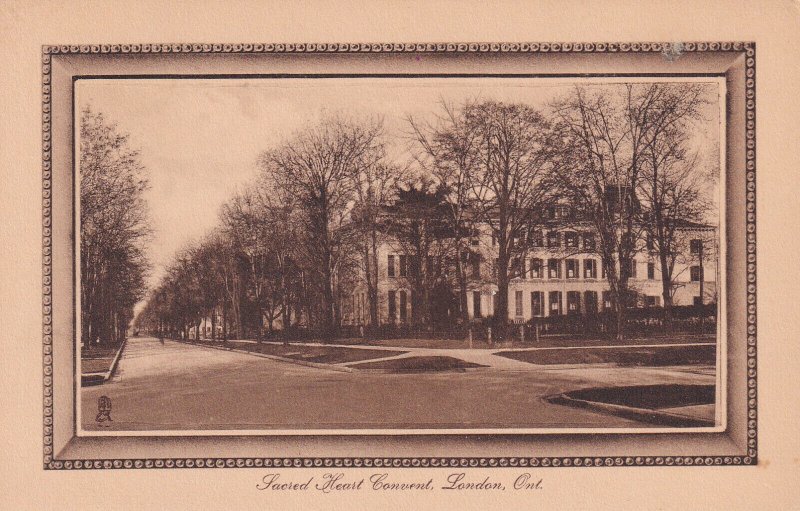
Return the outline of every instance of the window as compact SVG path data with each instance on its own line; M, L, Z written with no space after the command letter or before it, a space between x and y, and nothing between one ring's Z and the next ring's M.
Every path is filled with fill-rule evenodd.
M550 291L549 294L549 315L553 316L562 314L562 307L561 303L562 293L559 291Z
M585 309L587 314L594 314L598 312L598 296L597 292L593 291L586 291L584 294Z
M524 276L524 260L520 257L516 257L512 259L509 277L512 278L520 278Z
M399 273L400 277L406 277L407 275L407 256L405 255L400 255L399 258Z
M479 244L479 239L477 236L471 238L470 243L471 246L478 246Z
M579 263L577 259L566 259L566 278L571 279L577 279L579 276Z
M471 266L471 270L472 278L478 279L480 276L481 257L480 254L470 254Z
M696 255L700 255L702 250L702 240L698 239L693 239L691 240L690 241L690 250L691 254Z
M540 291L532 291L531 294L531 316L544 316L544 293Z
M407 318L407 295L406 291L399 291L399 302L400 310L399 308L400 318L400 322L406 322Z
M547 241L548 247L559 247L560 245L560 233L556 231L550 231L549 233L548 231Z
M530 272L531 278L538 279L543 278L543 260L539 258L533 258L530 262Z
M595 238L593 234L584 234L583 239L584 246L584 250L588 251L592 251L595 250L596 246Z
M646 235L646 249L651 252L654 251L654 240L652 234L648 232Z
M699 306L703 305L702 297L700 296L694 296L693 299L693 305L695 306Z
M650 281L655 279L655 264L651 262L650 261L647 265L647 277Z
M603 303L603 307L605 310L609 310L613 308L613 303L611 293L610 291L603 291L602 293Z
M584 278L589 279L597 279L597 267L595 259L584 259Z
M559 259L548 259L548 278L552 279L556 279L561 278L561 267Z
M388 255L388 277L395 277L395 256L393 255Z
M578 234L575 232L565 232L565 246L568 248L578 248Z
M396 291L390 290L388 293L388 304L389 322L394 323L396 319Z
M544 245L544 240L543 233L541 230L537 230L533 232L531 239L532 246L537 247L543 247Z
M481 295L480 291L473 291L473 317L478 318L482 317L481 308Z
M700 282L702 278L702 270L700 266L691 266L690 271L690 277L692 282Z
M580 313L580 291L567 291L567 313L571 315Z
M519 317L523 317L523 293L520 289L515 292L515 316Z
M607 272L605 264L602 264L602 260L601 262L601 278L603 279L607 278Z
M634 259L630 261L630 278L637 278L637 261Z
M645 306L648 307L657 307L659 304L659 297L657 296L645 296Z

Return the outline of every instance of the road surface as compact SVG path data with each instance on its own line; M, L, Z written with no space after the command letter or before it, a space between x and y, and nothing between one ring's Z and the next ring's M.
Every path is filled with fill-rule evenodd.
M106 384L81 388L82 427L87 431L196 430L234 429L239 430L419 428L486 428L651 427L633 420L547 403L541 398L569 390L602 385L673 382L678 383L713 382L713 375L652 368L544 368L540 371L489 370L427 374L380 374L361 372L346 373L276 361L241 353L218 350L151 338L130 338L115 374ZM112 402L111 421L96 422L99 396L108 396Z

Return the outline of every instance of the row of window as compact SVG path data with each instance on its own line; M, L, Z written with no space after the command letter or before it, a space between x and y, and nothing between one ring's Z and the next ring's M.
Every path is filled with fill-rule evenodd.
M550 291L547 295L548 315L564 315L563 304L563 291ZM530 291L531 315L535 317L545 316L545 292L541 291ZM566 309L568 314L580 314L582 309L581 291L569 291L565 293L567 298ZM583 306L587 313L598 313L598 293L594 291L584 291L583 296ZM516 290L514 296L514 314L518 317L524 317L523 305L524 293L520 290ZM473 296L473 317L482 317L482 295L481 291L474 291ZM604 290L602 294L605 309L612 306L610 292ZM494 304L490 304L493 309Z
M581 248L581 239L584 251L594 251L596 247L595 235L588 233L580 233L573 231L567 231L563 233L563 244L565 248L571 248L576 249ZM546 239L548 248L558 248L562 246L562 233L558 231L548 231ZM545 247L545 239L543 231L534 231L529 240L532 247ZM695 255L702 256L704 248L702 239L690 239L690 254ZM646 237L646 247L649 252L655 250L655 243L649 232ZM471 246L479 246L479 239L476 237L471 240ZM518 246L525 241L515 237L513 245ZM491 242L492 246L496 246L496 237L492 234Z
M592 251L596 249L595 235L587 233L580 233L572 231L567 231L563 233L563 245L567 248L580 248L582 239L583 250ZM562 246L562 233L558 231L548 231L546 240L547 242L546 247L557 248ZM536 247L545 247L545 240L543 231L534 231L529 240L531 246ZM524 241L515 237L513 245L518 246ZM474 246L478 246L479 242L478 238L473 238L470 243ZM495 246L497 241L494 235L492 235L492 246Z
M580 314L583 309L588 314L598 313L599 309L598 295L597 291L566 291L566 314ZM547 295L547 304L549 304L547 315L552 316L564 314L563 305L563 291L549 291ZM532 291L530 294L531 316L536 317L545 316L545 291ZM514 315L519 318L524 316L523 304L524 294L522 290L516 290L514 296ZM482 317L482 295L481 291L474 291L473 296L473 317ZM652 307L661 305L661 296L645 296L644 306ZM610 291L602 291L603 308L609 310L612 306L611 295ZM492 309L495 304L491 303ZM580 299L583 293L583 300Z
M594 259L584 259L582 275L580 269L580 259L564 259L565 275L567 279L577 279L582 277L586 279L597 279L597 273L598 261ZM514 277L522 277L527 276L533 279L544 279L544 260L540 258L531 258L529 268L524 268L524 261L518 258L512 262L510 275ZM388 277L408 277L408 257L404 255L397 256L399 264L397 268L395 262L396 256L388 255ZM562 279L562 268L561 259L552 258L547 260L547 279ZM470 268L470 276L475 279L480 278L481 258L479 254L469 254L466 258ZM690 281L699 282L702 278L702 266L690 266ZM632 260L629 273L630 278L638 278L638 261ZM647 262L647 279L655 280L655 263ZM605 267L601 266L601 279L606 277Z
M565 313L563 299L564 295L563 291L530 291L530 298L531 316L536 317L563 315ZM599 312L598 291L566 291L566 314L579 314L583 311L590 314ZM390 321L407 322L410 312L410 292L403 290L389 290L387 294L388 302L388 313ZM353 294L353 314L356 321L363 322L367 316L365 298L365 294ZM473 291L472 296L472 317L479 318L483 316L483 298L484 294L480 291ZM524 317L524 292L517 289L514 293L513 311L516 317ZM648 307L661 306L661 296L644 296L644 305ZM606 310L611 309L612 304L610 291L602 291L602 307ZM486 295L488 301L486 310L493 311L495 306L494 301L495 295ZM701 304L700 297L694 297L694 305Z

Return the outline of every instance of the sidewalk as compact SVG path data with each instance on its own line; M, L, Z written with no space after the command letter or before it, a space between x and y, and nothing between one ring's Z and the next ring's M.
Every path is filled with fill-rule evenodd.
M556 365L539 365L513 359L499 355L499 353L513 351L518 352L564 350L599 349L654 348L666 348L673 347L715 345L715 343L681 343L647 344L553 347L495 348L465 349L443 348L426 348L399 346L358 345L350 344L329 344L317 342L290 342L289 345L312 347L321 347L395 352L400 351L406 351L401 354L369 359L372 362L424 356L429 357L440 356L457 358L470 363L479 364L495 370L508 371L526 371L574 367L574 364ZM256 340L229 340L232 342L257 344ZM262 341L262 344L282 345L283 341ZM347 367L355 362L343 362L335 365ZM606 366L609 364L597 364L597 366ZM592 367L590 364L582 367Z

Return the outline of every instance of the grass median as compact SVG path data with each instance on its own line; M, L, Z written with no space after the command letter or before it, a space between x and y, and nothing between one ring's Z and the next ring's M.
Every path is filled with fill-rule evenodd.
M225 343L218 341L190 341L196 344L217 346L274 356L317 363L338 364L363 361L404 354L406 351L382 350L320 346L313 346L298 344L292 344L286 345L282 344L229 341Z
M453 357L443 356L413 356L403 358L354 364L349 366L358 369L377 370L381 370L392 373L417 373L440 372L448 371L453 372L462 372L467 369L474 368L487 367L483 365L464 361Z
M496 353L496 355L533 364L547 365L570 364L588 364L611 363L620 366L661 366L684 365L714 365L716 361L716 346L699 345L697 346L627 347L571 349L557 349L522 351L508 351Z

